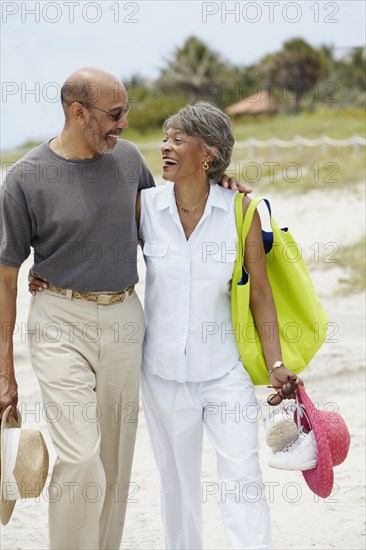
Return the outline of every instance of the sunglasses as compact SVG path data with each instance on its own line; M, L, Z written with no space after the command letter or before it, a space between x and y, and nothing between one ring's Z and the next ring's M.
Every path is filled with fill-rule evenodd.
M295 397L296 393L296 387L298 384L298 378L291 380L286 381L282 386L267 386L268 388L272 388L281 391L282 395L281 396L278 392L270 395L267 398L267 403L272 406L279 405L283 399Z
M128 106L124 109L122 109L118 111L114 114L108 111L101 109L90 103L83 101L78 102L87 107L90 107L105 113L109 115L112 119L112 120L116 122L120 120L123 116L127 117L129 112L130 112L131 106Z

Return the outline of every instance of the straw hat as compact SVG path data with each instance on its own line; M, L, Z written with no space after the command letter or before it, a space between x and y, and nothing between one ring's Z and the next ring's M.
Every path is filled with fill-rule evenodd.
M7 524L12 514L17 499L24 498L35 498L39 496L45 484L48 472L49 460L47 448L41 432L37 430L29 430L21 429L21 413L17 409L18 421L13 418L7 420L11 407L10 405L4 412L1 423L1 434L0 438L1 446L0 452L1 456L0 499L0 520L3 525Z
M299 385L297 388L299 401L304 407L314 433L318 450L318 462L316 468L302 472L306 482L310 489L316 494L323 498L328 497L331 493L333 488L334 478L333 467L339 465L346 459L350 445L350 434L345 422L339 413L318 410L307 394L304 388Z

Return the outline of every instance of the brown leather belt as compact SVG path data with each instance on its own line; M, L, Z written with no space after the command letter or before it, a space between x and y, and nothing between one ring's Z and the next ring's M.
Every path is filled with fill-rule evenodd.
M119 293L109 294L100 294L80 291L74 290L71 291L71 297L75 299L87 301L96 303L100 305L109 305L122 302L133 292L135 286L131 286ZM68 289L60 287L57 287L49 283L47 290L65 296L67 295Z

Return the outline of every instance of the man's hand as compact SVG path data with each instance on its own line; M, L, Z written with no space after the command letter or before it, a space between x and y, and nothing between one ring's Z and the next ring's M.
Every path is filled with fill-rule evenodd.
M12 408L8 416L8 421L13 417L17 418L17 408L16 410L18 399L18 388L17 383L14 376L10 376L9 374L5 373L0 373L0 419L7 407L11 405Z
M238 182L235 177L228 176L227 174L224 174L221 179L219 183L223 187L229 189L233 191L238 191L241 193L248 194L252 192L252 188L247 187L244 183Z

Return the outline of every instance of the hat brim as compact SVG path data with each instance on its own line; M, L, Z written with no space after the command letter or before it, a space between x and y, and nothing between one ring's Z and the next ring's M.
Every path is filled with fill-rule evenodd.
M0 516L1 524L3 525L7 525L12 515L16 502L16 500L11 501L7 501L2 498L1 497L0 504Z
M318 420L317 424L312 424L318 450L318 462L316 468L302 472L305 480L310 489L316 494L322 498L327 498L332 492L334 482L333 463L331 451L326 430L322 420Z
M318 453L318 460L316 468L302 472L304 478L311 491L322 498L326 498L331 494L333 487L334 479L332 454L329 442L325 416L322 411L318 411L302 386L298 386L298 390L301 402L304 406L312 427L317 445Z
M6 525L9 521L13 512L17 500L5 500L3 497L3 476L4 454L4 442L3 433L5 429L14 428L21 428L21 415L19 410L17 408L18 421L14 417L8 421L8 415L11 409L11 405L4 411L1 423L1 429L0 440L1 444L0 463L0 520L2 525Z

